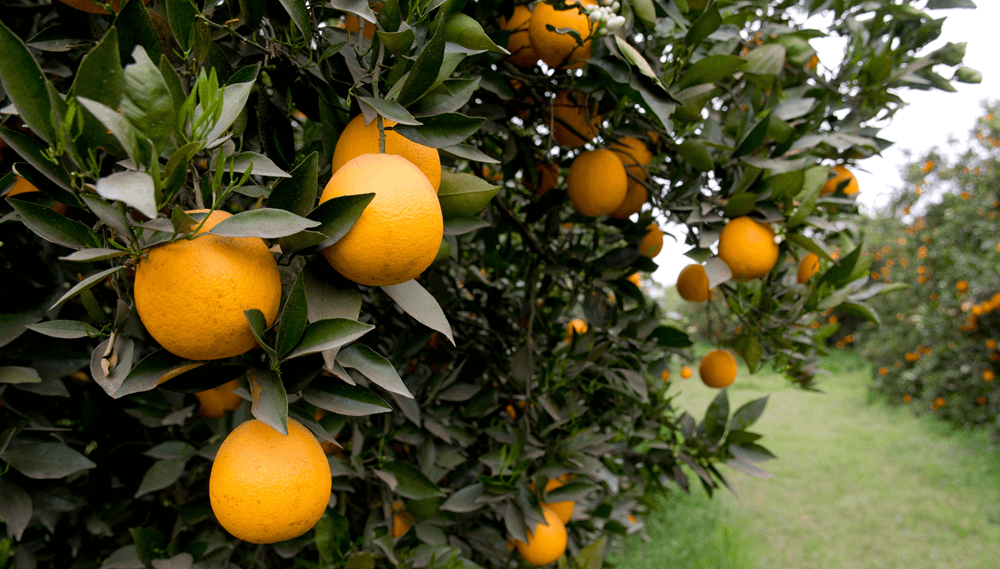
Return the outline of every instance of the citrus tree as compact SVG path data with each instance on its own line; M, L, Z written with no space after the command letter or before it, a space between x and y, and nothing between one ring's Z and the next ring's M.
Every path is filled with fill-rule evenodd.
M764 362L809 387L818 351L808 319L825 308L868 310L859 296L868 267L860 255L851 180L830 169L884 148L874 124L894 114L903 88L952 88L942 73L975 82L976 72L960 67L964 46L925 50L944 22L915 7L891 1L638 0L580 4L442 1L282 0L28 3L5 0L0 11L4 215L0 224L6 302L2 318L0 514L7 528L0 563L58 567L498 567L522 564L601 567L608 536L641 530L643 516L664 489L699 483L710 492L728 484L719 464L762 476L756 463L771 456L749 428L765 409L762 399L731 412L723 389L700 421L675 409L664 382L672 355L693 345L641 292L635 274L652 271L669 221L702 268L696 286L713 319L736 322L699 366L705 384L721 388L735 380L737 355L754 370ZM808 41L830 33L846 38L842 63L820 62ZM927 8L970 7L969 0L928 0ZM812 29L811 14L833 22L828 30ZM801 280L797 267L808 252L816 256Z
M875 364L875 390L922 413L932 413L965 428L987 428L1000 435L1000 398L994 381L1000 369L997 343L1000 338L1000 288L996 283L997 260L1000 250L996 228L1000 200L998 163L1000 144L1000 110L994 102L986 106L967 144L926 151L906 168L906 186L897 192L892 202L871 221L869 252L873 259L870 277L889 287L903 287L907 289L880 298L874 303L882 317L882 328L877 335L863 326L858 332L865 351Z

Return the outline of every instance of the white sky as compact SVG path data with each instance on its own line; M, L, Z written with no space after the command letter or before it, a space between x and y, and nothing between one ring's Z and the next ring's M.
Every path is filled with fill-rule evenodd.
M968 42L964 64L978 70L984 75L983 83L975 85L952 82L959 92L904 90L897 93L910 104L896 114L891 124L880 131L880 137L896 143L881 155L862 161L853 169L859 180L860 190L858 201L866 207L878 207L885 204L892 190L903 183L898 169L906 162L903 151L909 149L917 153L935 146L944 148L950 135L964 141L981 111L980 101L991 98L1000 100L1000 66L996 61L1000 40L997 36L997 25L1000 21L1000 0L976 0L977 9L930 10L933 18L947 17L941 36L921 56L949 42ZM673 286L681 269L692 261L683 254L690 247L682 243L676 245L669 235L665 235L663 251L655 258L660 267L652 275L657 284ZM816 39L811 42L823 62L839 62L842 56L841 41L834 37ZM938 72L949 79L951 71L947 66L937 66ZM667 233L673 229L661 225Z

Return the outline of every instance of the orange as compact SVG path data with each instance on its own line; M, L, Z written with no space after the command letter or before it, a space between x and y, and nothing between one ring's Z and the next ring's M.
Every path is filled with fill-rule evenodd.
M586 321L582 319L577 318L570 321L567 326L567 334L565 339L567 342L572 340L573 336L577 334L583 334L587 332L588 328Z
M16 177L16 181L14 185L4 197L8 199L23 194L36 192L40 192L40 190L25 179L20 177ZM60 202L55 202L51 207L52 210L63 215L67 212L67 206Z
M331 493L332 477L328 461L317 440L308 429L293 419L288 418L288 436L255 419L243 423L231 432L220 446L211 469L209 489L211 507L220 524L230 533L241 540L258 544L273 543L298 537L313 528L327 508Z
M629 276L627 280L633 283L637 288L641 288L641 278L638 272L636 272Z
M956 288L958 292L962 292L963 293L967 291L968 289L968 285L967 281L963 280L961 280L956 283Z
M649 258L655 258L661 251L663 243L663 234L655 223L651 223L647 228L647 232L641 241L639 246L640 254Z
M986 370L982 372L982 377L983 381L987 382L991 382L995 379L995 375L993 371L989 370Z
M808 282L811 277L819 271L820 267L820 261L818 256L813 253L808 253L803 258L798 268L797 275L797 282L800 284L804 284Z
M591 54L591 39L596 26L583 11L581 7L595 4L594 0L568 0L565 4L571 7L567 10L557 10L550 4L542 2L536 4L531 18L528 33L531 44L538 57L550 67L555 68L565 67L574 68L583 65L584 60L589 59ZM582 41L582 46L571 34L559 34L555 30L570 28L578 34ZM547 29L550 24L553 30Z
M708 300L709 296L709 281L704 267L699 264L691 264L682 269L679 275L676 286L679 294L683 299L693 302L704 302Z
M671 375L669 370L665 370L661 372L661 378L664 382L669 380Z
M569 147L582 147L596 136L602 119L597 113L596 101L588 106L586 96L583 92L562 90L558 92L552 103L553 120L550 125L553 138L559 145Z
M233 380L209 390L194 393L199 402L198 414L205 417L219 418L224 416L226 411L234 412L244 400L234 392L238 385L238 380Z
M681 370L681 376L684 380L691 378L693 374L692 369L688 366L683 366Z
M627 186L625 199L620 206L609 215L616 219L626 219L633 214L640 212L648 197L648 192L645 186L641 183L629 177L627 180Z
M564 554L567 544L567 535L565 527L559 517L553 510L543 507L543 513L546 524L536 524L534 531L528 530L527 535L527 543L515 539L515 545L519 553L527 563L537 566L545 565L557 561Z
M443 235L443 219L439 202L432 186L420 169L403 157L392 154L364 154L344 164L329 181L320 198L321 203L336 197L374 192L375 196L354 225L340 241L321 251L327 260L338 272L357 283L373 286L385 286L399 284L416 278L433 262L441 246Z
M568 524L573 515L575 504L573 501L564 501L562 502L551 503L539 502L542 509L547 508L556 514L563 525ZM548 480L545 489L546 492L550 492L564 485L559 479L553 478Z
M352 34L357 34L359 30L360 19L355 14L347 14L344 19L344 29L345 29ZM372 23L365 20L364 28L361 33L367 39L372 40L376 31L376 26Z
M810 70L815 70L818 65L820 61L817 55L814 54L810 59L808 63L807 64L807 68Z
M410 521L412 521L412 517L406 513L403 502L397 501L392 504L392 521L391 534L394 539L398 539L408 531L411 527Z
M618 154L630 175L642 180L646 180L648 176L643 167L648 166L651 162L653 157L652 153L643 141L635 138L626 136L619 139L609 145L611 150Z
M134 293L137 313L150 335L165 349L178 356L194 360L212 360L233 357L258 346L244 314L245 310L258 309L264 314L267 324L272 324L277 315L281 294L281 282L276 262L262 239L254 237L225 237L205 233L231 214L215 210L208 216L195 239L183 239L151 248L142 258L136 267ZM203 213L208 210L198 210L187 213Z
M539 59L532 46L529 37L529 26L532 15L532 11L525 5L516 5L510 19L502 16L499 21L499 26L501 30L509 31L507 49L510 53L507 59L519 67L533 67Z
M758 222L745 215L732 220L725 225L719 237L718 257L723 260L730 269L734 278L741 278L748 280L758 278L768 273L776 264L780 248L775 241L775 234L769 225Z
M537 159L536 164L536 169L538 173L539 181L539 185L536 190L529 175L523 175L523 183L528 190L540 196L544 195L556 187L559 179L559 169L554 163Z
M110 13L92 0L60 0L62 3L79 10L94 14L108 14ZM114 12L117 13L120 11L122 2L121 0L111 0L106 3L110 4ZM143 0L144 4L148 4L150 0Z
M577 156L571 165L567 178L568 197L576 210L582 215L595 217L612 213L624 202L627 194L627 177L625 169L615 153L605 149L598 149L584 152Z
M707 386L715 388L722 388L731 385L734 381L736 377L738 369L737 362L731 353L726 350L716 349L709 352L702 358L699 368L699 373L702 380Z
M840 185L846 181L847 183L843 190L844 195L853 195L858 193L859 187L857 179L852 172L842 165L836 165L833 169L835 172L835 176L826 182L821 189L820 194L825 195L833 193L837 190Z
M438 150L414 142L387 128L394 126L396 122L383 118L385 137L385 153L401 156L417 166L430 182L435 192L439 190L441 178L441 164ZM335 147L332 163L332 170L334 174L349 161L363 154L379 154L379 135L376 119L366 126L363 115L357 115L342 131Z

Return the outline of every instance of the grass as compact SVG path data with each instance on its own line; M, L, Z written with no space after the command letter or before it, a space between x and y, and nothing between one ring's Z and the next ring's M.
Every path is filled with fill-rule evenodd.
M958 432L931 417L917 418L907 410L870 397L867 387L869 369L851 355L825 362L832 375L819 386L825 393L809 393L788 386L777 376L763 372L751 376L743 369L729 392L732 409L761 395L771 394L767 410L753 429L766 436L761 442L780 458L761 465L777 476L759 480L722 467L739 494L739 499L724 491L710 501L700 489L689 496L677 492L664 499L663 508L648 521L650 543L632 535L613 558L628 568L797 569L959 569L995 566L1000 555L1000 458L985 433ZM699 419L716 393L695 379L675 382L681 393L677 401Z

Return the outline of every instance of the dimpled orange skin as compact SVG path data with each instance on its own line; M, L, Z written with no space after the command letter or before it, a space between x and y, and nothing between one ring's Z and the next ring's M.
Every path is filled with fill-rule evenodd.
M643 168L651 163L653 157L651 152L643 141L635 138L626 136L619 139L609 145L610 149L619 155L629 174L641 180L646 180L648 175Z
M542 507L546 524L537 523L534 531L527 531L528 543L515 540L515 545L519 553L525 561L532 565L539 566L555 562L564 554L567 544L567 534L564 525L555 512L548 508Z
M663 234L656 224L654 223L647 226L647 232L641 241L639 246L640 254L649 258L654 258L659 254L662 249L663 243Z
M842 165L836 165L833 169L835 172L835 176L826 182L819 193L823 195L834 193L845 180L849 180L842 192L846 195L853 195L858 193L859 189L859 184L857 178L852 172Z
M212 389L196 393L194 394L199 401L198 415L205 417L219 418L224 416L226 411L234 412L244 400L234 392L239 385L236 379Z
M395 126L395 122L388 119L382 119L385 135L385 153L402 156L419 168L430 182L435 193L439 190L441 179L441 167L440 156L437 149L429 147L414 142L387 128ZM357 115L342 131L335 147L332 163L332 172L335 173L349 161L363 154L379 154L379 135L376 119L365 126L363 115Z
M723 260L730 269L733 277L748 280L758 278L768 273L775 266L779 253L779 247L774 239L775 235L770 226L756 221L746 216L742 216L734 219L727 223L719 236L718 257Z
M321 195L320 203L336 197L374 192L375 196L355 224L340 241L322 250L323 255L336 270L354 282L371 286L387 286L399 284L416 278L433 262L440 248L443 235L443 219L439 201L430 183L418 168L403 157L390 154L364 154L343 165L332 177Z
M616 219L626 219L633 214L640 212L648 197L648 191L643 184L629 177L627 183L626 197L620 206L609 215Z
M585 60L590 58L591 48L592 25L587 14L579 8L573 7L567 10L557 10L550 4L540 2L535 5L529 27L529 39L536 53L549 67L556 68L562 67L571 68L582 66ZM571 34L560 34L547 28L551 24L555 30L569 28L577 32L582 40L581 46ZM582 0L575 3L586 7L595 4L594 0ZM574 3L570 0L567 5Z
M798 268L797 275L797 282L800 284L806 284L812 276L818 272L820 268L820 261L818 256L813 253L809 253L804 256Z
M575 209L582 215L595 217L612 213L624 202L627 194L627 177L624 166L614 153L606 149L599 149L582 153L572 162L567 178L568 197Z
M554 116L551 126L553 138L559 145L572 148L582 147L596 136L602 118L596 112L596 104L591 104L589 111L586 96L583 92L562 90L558 92L552 103Z
M735 380L738 370L738 366L736 361L732 354L726 350L722 350L717 349L709 352L702 358L699 368L699 373L702 380L707 386L715 388L722 388L731 385Z
M683 299L693 302L704 302L708 300L709 296L709 281L704 267L699 264L690 264L680 272L676 286L679 294Z
M565 501L553 503L540 502L540 507L549 509L555 513L563 524L568 524L572 517L575 507L575 502L571 501ZM553 478L548 480L545 488L546 492L550 492L564 485L560 480Z
M212 360L233 357L258 346L244 314L244 310L259 309L264 315L269 326L277 316L281 293L280 277L276 262L262 239L254 237L226 237L209 234L190 240L184 239L154 247L139 261L136 269L134 293L137 311L148 332L163 348L180 357L195 360ZM231 214L214 210L198 233L205 233ZM203 213L207 210L198 210L187 213Z
M313 434L296 420L288 418L288 437L256 419L244 422L229 434L218 450L210 473L209 490L211 506L221 526L238 539L257 544L275 543L300 536L316 524L328 506L332 484L332 476L327 458Z
M507 48L510 53L507 59L519 67L533 67L539 59L530 42L528 29L533 12L525 5L516 5L510 19L502 16L499 22L501 30L510 31Z

